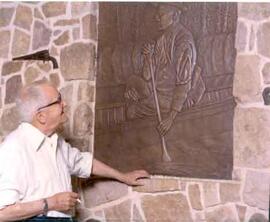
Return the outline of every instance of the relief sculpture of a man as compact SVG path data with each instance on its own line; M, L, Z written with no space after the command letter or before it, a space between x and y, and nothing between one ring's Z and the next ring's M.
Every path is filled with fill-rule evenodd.
M185 107L189 108L196 103L203 93L205 89L201 76L201 69L196 64L196 50L194 40L190 31L180 23L181 8L176 4L160 4L156 16L161 34L154 44L152 43L145 44L142 49L143 64L142 69L139 75L132 75L127 82L127 89L124 96L128 100L127 104L127 115L128 119L141 118L148 116L152 116L156 115L157 111L154 99L153 86L151 79L151 71L154 77L156 91L162 117L162 119L157 127L160 135L164 136L171 127L178 113Z

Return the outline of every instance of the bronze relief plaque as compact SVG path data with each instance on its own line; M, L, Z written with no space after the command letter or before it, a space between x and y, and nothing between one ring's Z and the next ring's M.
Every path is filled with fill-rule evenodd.
M96 88L95 135L95 157L123 171L143 168L154 174L202 178L230 179L233 166L233 126L234 100L232 94L234 67L236 53L235 46L235 36L237 20L237 3L110 3L100 3L99 14L98 66Z

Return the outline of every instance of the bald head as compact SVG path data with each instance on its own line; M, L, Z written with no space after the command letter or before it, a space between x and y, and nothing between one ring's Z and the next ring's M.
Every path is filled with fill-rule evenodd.
M17 106L19 114L21 118L21 121L27 122L31 122L35 113L38 109L40 107L49 102L46 93L46 88L49 87L53 87L50 83L44 80L39 80L41 81L36 81L22 88L20 92L16 101Z

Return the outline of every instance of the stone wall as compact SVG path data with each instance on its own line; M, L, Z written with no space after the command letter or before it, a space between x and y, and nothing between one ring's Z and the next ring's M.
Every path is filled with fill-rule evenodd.
M93 119L95 84L94 80L96 71L97 25L97 20L98 6L96 3L38 2L17 3L7 2L0 2L0 75L1 79L0 86L0 139L2 140L4 136L16 127L19 121L15 111L15 100L16 94L22 86L36 80L46 78L55 84L61 92L64 99L68 105L68 113L70 118L62 133L74 144L80 146L84 150L92 149ZM57 59L60 69L53 69L51 62L33 61L12 61L12 58L42 50L49 49L51 55Z
M268 149L270 130L268 126L270 121L269 108L263 105L261 93L264 87L270 84L270 53L267 40L270 33L270 4L254 4L240 3L238 7L239 18L237 32L237 57L234 87L234 93L237 104L235 112L234 127L234 165L233 180L227 181L152 176L143 187L132 188L114 181L98 180L85 181L81 187L82 201L77 210L80 221L86 221L90 218L95 218L101 221L145 221L149 222L178 221L248 221L255 218L259 221L265 221L268 214L269 186L270 178L270 154ZM14 101L16 93L21 86L37 79L47 78L53 82L60 90L69 106L68 110L70 118L63 132L72 143L79 146L84 150L91 150L93 140L94 100L95 85L98 11L97 3L53 2L19 3L1 2L0 7L0 132L1 139L18 124ZM52 64L32 61L26 62L11 62L12 57L34 52L43 49L49 49L51 54L58 60L60 68L56 70L52 69Z

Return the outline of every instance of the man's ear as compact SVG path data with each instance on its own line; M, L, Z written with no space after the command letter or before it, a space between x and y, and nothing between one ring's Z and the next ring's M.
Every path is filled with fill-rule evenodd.
M41 111L40 111L35 114L36 122L37 120L40 124L44 125L45 124L47 120L47 116L45 112Z

